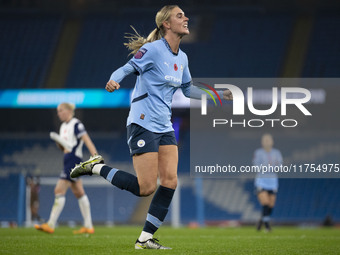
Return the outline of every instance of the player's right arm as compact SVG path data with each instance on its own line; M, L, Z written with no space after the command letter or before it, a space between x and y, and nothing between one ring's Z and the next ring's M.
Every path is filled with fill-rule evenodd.
M119 83L128 75L134 72L135 72L135 70L133 66L130 64L128 63L114 71L111 76L105 87L105 88L108 92L112 92L120 88L120 84Z
M50 132L50 138L55 141L57 145L61 150L65 152L69 152L72 151L72 147L69 143L56 133L54 132Z
M148 45L143 45L129 62L112 73L111 77L107 83L105 88L108 92L112 92L120 88L120 84L119 84L124 78L132 73L140 74L150 69L154 63L153 58L157 52L150 44Z

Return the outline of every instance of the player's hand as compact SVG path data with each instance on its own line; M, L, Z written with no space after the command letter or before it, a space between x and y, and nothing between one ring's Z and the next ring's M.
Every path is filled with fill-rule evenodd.
M233 96L230 90L224 90L223 93L223 99L228 100L233 100Z
M109 80L106 85L105 88L108 92L114 92L114 91L119 89L120 87L119 83L116 82L112 80Z
M56 140L56 139L58 136L59 135L55 132L50 132L50 137L52 140Z

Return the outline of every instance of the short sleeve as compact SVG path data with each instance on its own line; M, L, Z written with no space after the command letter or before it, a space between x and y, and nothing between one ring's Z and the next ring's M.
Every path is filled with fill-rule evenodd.
M78 122L75 126L75 136L78 138L82 137L86 132L87 134L87 132L84 125L82 124L84 123Z
M134 56L128 63L134 67L137 71L140 74L145 72L152 68L154 61L154 57L156 54L157 49L151 45L153 44L144 44L138 51Z

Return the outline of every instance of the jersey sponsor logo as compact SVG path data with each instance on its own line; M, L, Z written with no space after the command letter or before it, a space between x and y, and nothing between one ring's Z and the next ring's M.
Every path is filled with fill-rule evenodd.
M163 78L166 78L164 79L170 82L169 84L175 87L179 87L181 85L182 81L181 79L170 75L167 75Z
M141 59L147 51L148 50L144 48L140 48L136 54L135 54L134 58L137 59Z
M178 69L178 67L176 63L174 65L174 70L177 71Z
M183 69L184 69L182 64L180 67L180 69L183 73Z
M139 146L140 148L145 146L145 141L143 139L139 139L141 140L138 140L137 144L138 148Z
M169 69L169 63L165 62L164 63Z

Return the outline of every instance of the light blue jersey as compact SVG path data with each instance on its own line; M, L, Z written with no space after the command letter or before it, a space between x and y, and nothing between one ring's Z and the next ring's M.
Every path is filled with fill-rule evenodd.
M260 166L277 166L281 165L283 161L282 156L280 151L274 148L270 151L268 152L262 148L256 150L254 154L253 165ZM255 179L255 186L256 188L260 188L268 190L278 190L278 177L276 173L270 172L266 172L268 173L258 173Z
M135 55L128 63L133 66L135 70L139 73L132 96L131 106L127 124L135 123L152 132L161 133L173 131L171 120L171 107L173 95L177 89L181 87L184 91L190 87L191 77L188 66L188 60L186 54L179 49L178 54L174 54L166 40L163 38L143 45Z
M173 131L171 120L171 108L172 98L177 89L181 88L184 95L194 99L201 99L201 95L207 93L192 84L191 75L188 66L188 60L186 54L179 49L178 54L173 53L167 41L163 38L153 42L144 44L129 62L112 73L110 80L120 83L126 76L133 73L137 73L138 77L132 95L131 106L129 116L127 122L127 126L133 123L137 124L152 132L159 133ZM223 92L219 90L220 97L223 97ZM214 98L217 98L214 93L213 94Z

